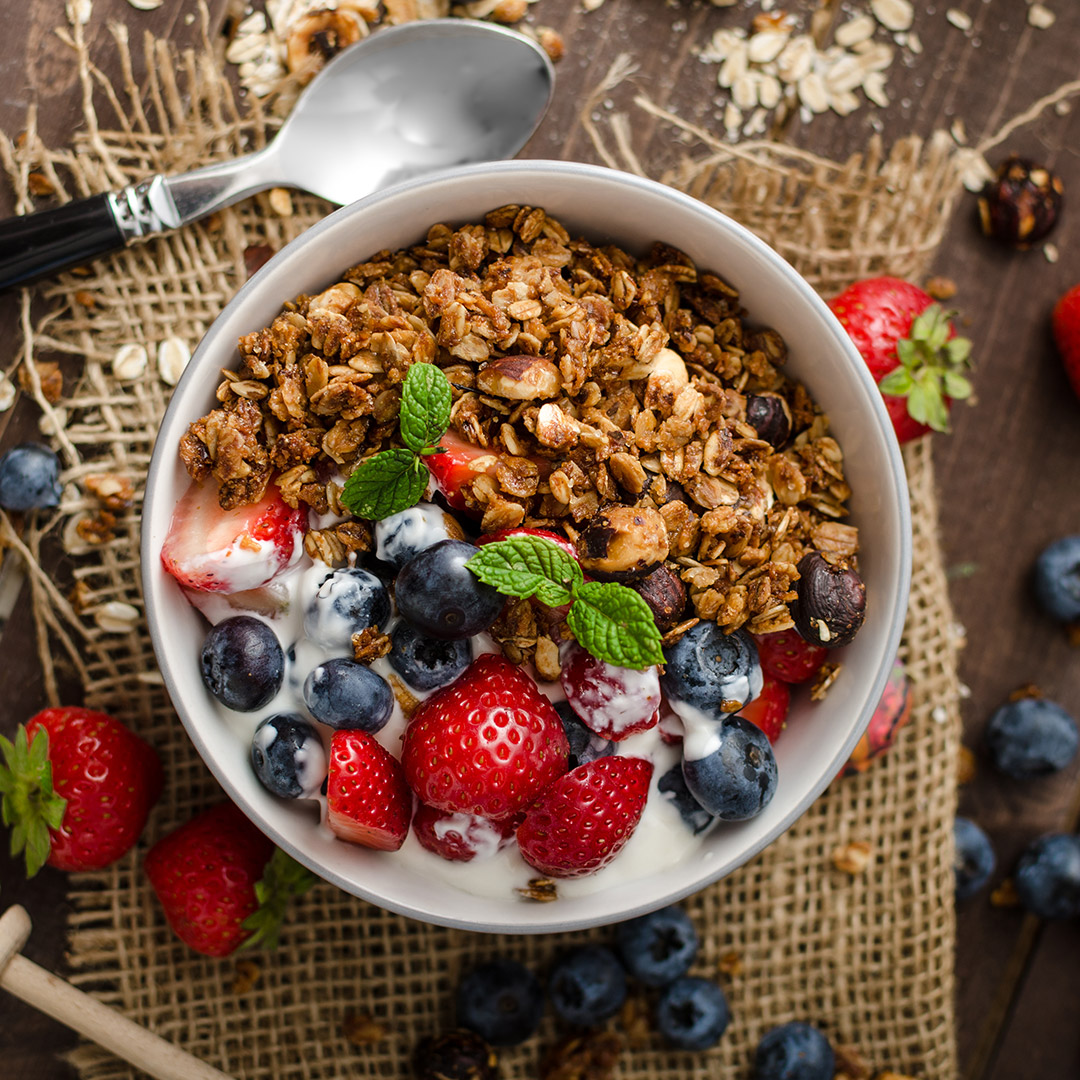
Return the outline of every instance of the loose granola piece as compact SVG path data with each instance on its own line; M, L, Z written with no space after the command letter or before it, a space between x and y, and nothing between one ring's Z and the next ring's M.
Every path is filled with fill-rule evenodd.
M817 674L812 685L810 695L812 701L820 701L824 699L828 691L840 673L843 665L839 662L828 661L822 665Z
M128 508L133 504L135 493L131 478L109 473L111 474L91 474L86 476L84 482L86 489L98 499L108 511L118 512Z
M546 1054L540 1065L540 1080L610 1080L615 1074L623 1049L622 1040L616 1033L605 1031L593 1031L564 1040Z
M354 1046L363 1047L372 1046L385 1039L388 1033L386 1026L365 1012L348 1013L342 1021L342 1036Z
M363 630L353 634L351 638L351 643L353 648L354 660L360 663L369 664L375 660L388 655L392 647L392 643L389 636L380 632L377 627L368 627Z
M962 786L971 783L975 778L977 769L975 756L969 747L962 745L959 748L957 764L957 783Z
M718 962L718 971L723 975L729 978L736 978L742 974L743 970L743 964L742 959L739 953L735 951L729 951L722 954Z
M249 959L241 959L236 962L234 978L229 985L229 992L238 996L248 993L257 986L261 978L262 970L260 965Z
M846 1077L850 1080L869 1080L873 1070L856 1048L849 1045L834 1043L833 1048L835 1060L835 1066L838 1076Z
M872 859L872 846L866 842L854 841L835 849L831 855L834 868L855 877L866 870Z
M537 902L548 903L558 899L556 882L546 878L534 878L529 880L526 887L514 889L517 893L526 898Z

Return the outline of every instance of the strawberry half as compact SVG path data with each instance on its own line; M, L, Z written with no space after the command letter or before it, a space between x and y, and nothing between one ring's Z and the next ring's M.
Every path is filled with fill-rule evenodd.
M407 836L413 807L412 796L401 765L372 735L360 730L337 730L331 740L327 794L327 824L339 838L371 848L390 851L399 849Z
M495 451L476 446L467 442L449 430L439 440L437 452L425 455L423 459L449 506L464 511L467 507L462 487L482 474L493 474L500 457Z
M517 816L496 822L471 815L450 812L423 805L419 805L413 818L412 829L421 846L449 861L467 862L477 857L490 857L512 838L519 820Z
M402 760L408 782L422 803L444 810L462 812L492 819L506 818L521 810L566 771L569 748L559 716L528 675L501 655L483 654L455 681L425 700L417 710L404 734Z
M98 870L111 864L134 846L163 787L162 767L154 749L112 717L80 707L47 708L18 729L14 743L0 737L4 762L0 767L3 821L12 828L12 855L24 851L28 876L33 876L44 863L68 871Z
M177 505L160 553L165 569L186 588L202 591L230 593L259 589L302 555L302 539L307 527L307 512L301 508L293 509L284 502L277 487L270 484L260 502L227 511L219 507L215 486L192 484Z
M571 878L593 873L610 863L623 848L638 825L647 800L653 765L645 759L627 756L607 756L580 766L560 778L528 808L525 819L516 832L521 855L528 864L549 877Z
M970 366L970 341L956 336L948 314L925 291L897 277L877 277L856 283L829 302L830 308L848 332L881 391L899 442L905 442L931 430L949 431L948 415L950 400L968 398L973 391L965 373Z
M787 684L763 672L764 679L763 688L760 694L740 710L739 715L753 723L764 732L770 743L775 743L781 734L790 706L790 691Z
M143 867L163 907L169 925L186 944L203 955L218 957L228 955L253 935L245 923L260 908L256 889L275 850L272 842L254 826L234 804L224 802L200 814L157 842L148 853Z
M1080 283L1067 291L1057 302L1052 312L1052 329L1055 342L1067 376L1076 395L1080 398Z
M828 650L823 646L806 641L796 630L792 629L754 637L763 673L786 683L795 684L805 682L814 677L828 656Z

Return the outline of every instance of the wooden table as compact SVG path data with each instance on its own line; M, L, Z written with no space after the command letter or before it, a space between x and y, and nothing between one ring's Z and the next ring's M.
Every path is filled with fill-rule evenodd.
M1070 392L1048 336L1048 315L1055 297L1080 278L1080 220L1069 206L1053 239L1061 255L1054 265L1038 249L1024 254L1003 250L983 239L974 225L974 199L961 201L937 261L936 272L955 279L977 359L978 407L956 409L954 434L935 437L944 544L957 617L968 633L960 675L972 691L964 710L967 743L975 747L990 712L1018 685L1032 681L1075 713L1080 713L1080 657L1028 599L1027 576L1037 551L1050 540L1080 529L1080 405ZM790 124L785 140L837 159L861 148L876 122L887 142L911 131L924 135L962 119L973 143L1076 74L1080 7L1071 0L1045 0L1058 16L1052 31L1029 27L1025 0L954 0L974 23L966 34L946 21L944 1L917 17L924 52L908 66L898 62L888 72L891 108ZM961 1061L969 1080L1058 1080L1079 1076L1080 925L1042 925L1014 910L991 907L985 892L960 911L958 969ZM593 159L587 140L564 138L586 96L619 52L630 52L639 66L637 80L658 102L720 133L714 73L692 55L714 28L749 24L750 5L721 9L688 0L612 0L586 14L571 0L538 0L530 17L562 31L567 45L554 106L526 154ZM62 0L7 5L0 49L0 129L19 132L27 104L36 99L44 138L59 146L77 122L80 92L68 51L51 33L64 20ZM975 781L962 792L960 808L989 830L999 856L999 881L1028 841L1043 832L1075 829L1080 811L1080 762L1050 779L1022 785L999 776L980 757ZM63 1030L10 1000L3 1000L0 1055L6 1080L59 1080L75 1075L59 1056L74 1040ZM65 876L47 868L31 884L0 854L1 904L24 902L37 923L27 954L45 965L63 971ZM138 12L124 0L95 0L88 33L97 63L111 70L107 22L119 19L137 36L146 28L181 44L195 41L198 25L184 22L196 0L169 0L154 13ZM1068 196L1080 186L1080 110L1049 109L1003 146L1033 156L1062 173ZM20 608L4 628L0 698L13 703L0 720L7 732L43 703L27 612ZM35 407L24 402L2 417L4 446L35 434ZM15 337L12 298L0 298L4 365L10 363ZM208 0L212 26L223 24L226 0ZM810 0L791 0L790 10L806 11ZM11 193L2 190L0 210L8 211Z

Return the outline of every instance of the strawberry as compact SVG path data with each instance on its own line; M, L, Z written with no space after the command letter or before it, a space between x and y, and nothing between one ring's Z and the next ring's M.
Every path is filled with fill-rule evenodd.
M206 956L227 956L252 935L242 924L260 908L255 888L273 854L275 845L232 803L222 803L203 812L160 840L149 850L143 867L164 909L170 927L187 945Z
M580 766L558 779L528 809L524 820L517 830L519 849L525 861L547 877L570 878L593 873L608 864L626 844L640 820L648 795L653 766L648 760L629 756L606 756Z
M776 742L784 726L790 705L790 691L788 685L765 672L763 688L759 695L740 710L739 715L758 726L766 735L770 743Z
M1067 291L1058 301L1053 310L1052 317L1052 329L1054 338L1068 378L1076 395L1080 398L1080 283Z
M412 809L412 796L400 762L371 735L361 730L336 730L331 739L327 796L327 824L338 837L373 849L393 851L401 847L408 833Z
M413 818L412 828L421 846L449 861L467 862L478 856L487 857L495 853L511 838L520 821L518 816L495 822L471 815L453 813L420 804Z
M491 819L507 818L522 809L566 771L569 748L559 716L528 675L501 655L485 654L477 658L457 680L425 700L416 711L404 735L402 759L409 784L421 802L443 810L467 813Z
M462 491L463 486L482 474L493 474L500 457L494 450L479 447L467 442L449 430L441 438L438 444L438 451L424 456L424 461L450 507L461 510L466 509L466 501Z
M571 708L590 730L607 740L619 741L656 726L660 719L661 692L658 668L654 666L638 671L617 666L595 657L575 643L570 648L561 672L561 684Z
M307 510L290 508L283 500L277 487L270 484L260 502L232 510L224 510L219 506L214 486L193 484L180 500L174 511L169 531L162 546L161 557L166 570L186 588L203 591L229 593L258 589L299 558L302 552L302 538L307 526Z
M538 528L519 527L500 530L496 532L481 535L476 542L479 546L521 536L532 536L551 541L577 561L578 553L572 542L565 536L550 530Z
M973 390L964 373L969 366L970 341L956 336L948 314L919 287L894 277L878 277L857 282L828 303L854 342L881 391L899 442L905 442L933 430L948 431L948 411L951 399L969 398Z
M897 660L894 664L884 690L864 734L857 744L840 775L845 776L864 772L893 746L900 730L911 719L910 685L903 665Z
M33 876L45 862L61 870L97 870L109 865L134 846L161 791L164 774L154 749L112 717L80 707L47 708L18 729L14 743L0 736L4 764L0 766L3 822L12 827L12 854L24 851L28 876Z
M793 629L754 637L763 673L783 682L791 684L803 683L813 678L827 658L828 650L823 646L808 642Z

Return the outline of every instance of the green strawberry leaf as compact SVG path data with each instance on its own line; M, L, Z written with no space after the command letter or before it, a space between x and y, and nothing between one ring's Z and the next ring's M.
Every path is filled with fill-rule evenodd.
M417 454L437 443L448 427L452 402L452 393L450 385L441 369L430 363L417 363L410 367L404 381L399 421L401 437L406 446Z
M943 378L945 393L952 398L962 400L970 397L973 392L972 383L964 376L951 370L944 373Z
M376 522L413 506L422 498L430 475L421 460L409 449L392 449L377 454L362 462L347 479L341 495L341 501L355 516Z
M300 896L310 890L320 879L280 849L276 849L264 870L263 878L254 886L260 907L245 919L242 925L253 933L241 944L240 949L259 947L275 950L279 943L281 926L293 898Z
M59 829L62 823L67 802L54 791L51 765L48 755L48 731L40 726L29 743L25 725L19 725L14 742L0 737L0 815L4 824L10 827L10 852L13 857L24 854L27 876L32 878L47 861L51 848L50 829Z
M921 353L918 347L912 340L904 338L897 341L897 354L902 366L906 369L910 369L917 366L921 358Z
M583 575L578 562L553 542L542 537L520 536L484 545L465 565L483 582L491 586L503 595L519 598L535 596L546 606L557 607L571 603L575 589L583 583Z
M878 384L881 393L896 396L905 396L909 394L915 383L910 371L906 368L902 367L895 369L885 376Z
M641 670L664 661L660 635L651 610L643 598L633 590L620 584L595 582L582 583L574 592L574 602L567 617L568 625L580 644L595 657L618 666Z

